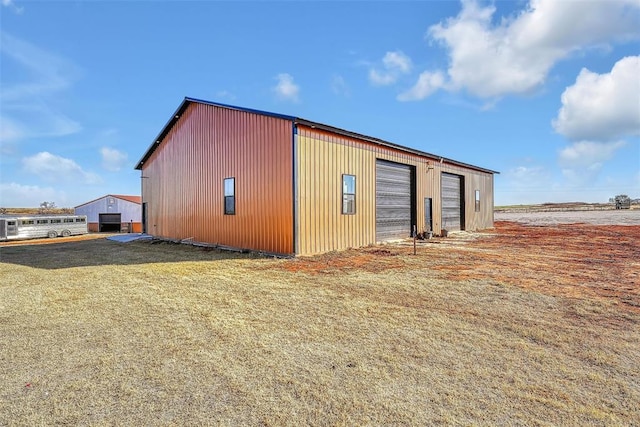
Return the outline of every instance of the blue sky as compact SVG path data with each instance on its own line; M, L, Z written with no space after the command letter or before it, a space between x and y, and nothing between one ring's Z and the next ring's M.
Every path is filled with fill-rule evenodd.
M497 205L570 201L603 202L620 193L640 198L640 4L639 0L422 1L367 2L63 1L0 0L0 207L36 207L45 200L70 208L106 194L140 194L140 172L132 169L185 96L297 116L495 170L495 201Z

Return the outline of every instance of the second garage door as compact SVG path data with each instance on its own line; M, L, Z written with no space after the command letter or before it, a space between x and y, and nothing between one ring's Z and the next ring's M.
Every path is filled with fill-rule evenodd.
M442 223L443 228L449 231L463 229L464 220L463 215L463 177L458 175L442 173L441 182L442 208Z
M383 241L404 238L411 236L412 218L412 166L380 160L376 160L376 241Z

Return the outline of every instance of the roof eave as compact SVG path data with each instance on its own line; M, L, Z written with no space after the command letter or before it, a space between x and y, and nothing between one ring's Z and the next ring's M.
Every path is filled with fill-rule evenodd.
M296 118L295 123L301 125L319 129L362 140L375 144L395 149L440 161L455 165L480 171L486 173L499 174L499 172L444 157L434 154L396 144L380 139L324 124L300 118Z
M185 97L182 102L149 147L143 156L137 163L135 169L140 171L144 164L153 153L186 109L192 103L196 103L262 115L291 121L296 125L298 124L331 132L391 148L418 155L431 158L438 161L446 162L450 164L472 169L486 173L495 174L499 174L499 172L470 164L458 161L434 154L410 148L383 140L354 132L297 117L260 110L241 107L193 98Z
M185 97L183 101L170 118L157 136L153 141L137 164L135 168L137 170L141 170L144 163L153 153L162 140L177 121L191 101L190 99Z
M227 104L213 102L189 97L185 97L180 105L148 148L143 156L137 163L135 169L137 170L141 170L143 165L153 153L190 104L194 103L213 106L232 110L252 113L281 119L294 122L296 118L292 116L264 111L255 109L240 107Z

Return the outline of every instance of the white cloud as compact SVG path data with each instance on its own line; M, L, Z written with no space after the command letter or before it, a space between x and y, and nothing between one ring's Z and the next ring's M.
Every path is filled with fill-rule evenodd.
M583 68L578 76L574 85L567 88L561 96L562 106L557 117L553 122L553 126L557 132L572 140L588 139L593 140L605 141L629 135L640 135L640 56L624 57L614 65L610 73L598 74Z
M440 72L433 72L426 71L421 73L417 82L412 88L398 95L397 99L400 101L414 101L424 99L439 89L443 88L445 85L445 76Z
M1 3L3 7L6 7L12 9L15 13L19 15L20 14L24 11L24 7L18 7L13 0L2 0Z
M126 164L128 160L127 154L118 150L112 148L106 147L101 147L100 152L102 159L102 164L105 169L109 171L116 172L121 170Z
M552 66L576 50L620 40L640 39L640 27L636 24L640 18L640 3L636 0L619 0L613 1L595 0L587 2L547 0L530 0L526 8L516 16L504 18L497 23L492 20L497 8L493 6L482 7L476 0L462 0L462 11L455 17L430 27L427 35L447 48L449 56L448 83L442 87L451 90L465 90L474 95L483 98L500 97L509 94L526 94L536 89L544 83ZM432 92L424 91L426 97ZM438 71L430 71L433 75Z
M275 78L279 81L273 89L279 99L291 101L298 102L299 98L299 93L300 89L298 85L294 83L294 80L292 76L286 73L281 73Z
M69 204L67 195L63 192L50 187L43 187L19 184L12 182L10 183L4 183L0 184L0 207L11 208L17 208L38 207L43 201L51 201L55 202L57 206L64 207Z
M552 177L550 171L544 167L539 165L521 165L508 170L503 174L504 178L508 183L512 191L538 191L544 188L546 191L552 184Z
M541 166L518 166L507 171L506 175L519 182L528 185L533 184L538 185L539 182L548 180L550 174Z
M6 117L0 117L0 153L5 154L3 155L12 154L15 150L16 142L23 138L26 132L21 125Z
M380 71L374 68L370 68L369 73L369 79L372 84L379 86L389 85L396 82L400 75L409 73L413 67L411 59L401 51L394 51L392 52L386 52L386 53L382 60L384 70Z
M22 158L23 167L26 172L31 173L49 182L72 181L78 180L86 184L97 184L102 182L102 179L95 173L84 171L75 161L52 154L48 152L41 152L29 157Z
M219 99L225 99L231 101L232 101L236 100L236 96L232 93L226 90L221 90L216 93L216 98Z
M627 144L623 141L611 142L605 143L586 141L576 142L560 151L558 158L561 169L563 175L572 186L586 186L594 182L599 175L605 162L609 160L614 156L615 152Z
M61 93L70 88L72 83L81 73L73 63L0 30L0 53L3 62L12 62L22 69L22 81L9 81L5 76L0 87L0 124L4 129L7 125L15 132L2 133L2 142L13 142L32 137L43 137L67 135L80 131L82 126L55 107Z
M386 69L391 70L398 70L403 73L409 73L412 67L412 62L410 58L401 51L395 51L393 52L387 52L383 59L383 63Z
M561 166L566 167L596 168L599 165L612 158L616 151L627 144L623 141L611 142L607 143L603 143L587 141L579 141L563 149L559 153L559 161Z
M348 86L346 82L342 76L338 75L333 75L331 81L331 88L334 93L338 95L341 95L346 97L350 96L350 91Z

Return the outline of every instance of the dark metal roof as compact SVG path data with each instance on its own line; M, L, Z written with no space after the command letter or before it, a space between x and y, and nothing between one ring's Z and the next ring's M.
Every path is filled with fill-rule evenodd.
M295 125L301 125L326 131L395 149L441 161L451 164L468 168L488 173L498 174L499 172L473 165L396 144L376 138L349 131L335 127L297 117L254 109L247 108L186 97L175 112L171 117L137 164L135 169L141 170L143 164L152 154L186 109L192 103L197 103L268 116L290 121Z

